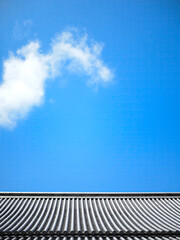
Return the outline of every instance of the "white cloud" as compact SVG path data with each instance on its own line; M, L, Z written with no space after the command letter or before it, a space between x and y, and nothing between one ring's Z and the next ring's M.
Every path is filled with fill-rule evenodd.
M78 72L85 73L89 78L88 82L92 84L109 83L112 79L112 71L106 66L104 64L100 58L100 54L102 50L102 46L97 43L89 44L87 40L87 36L77 37L74 33L69 31L70 32L64 32L53 41L49 53L43 54L40 50L40 43L37 41L33 41L19 49L15 55L11 54L8 59L4 62L3 69L3 76L2 83L0 86L0 126L11 128L15 126L18 119L25 117L33 107L42 104L45 90L45 83L47 79L54 78L60 75L64 67L71 72Z

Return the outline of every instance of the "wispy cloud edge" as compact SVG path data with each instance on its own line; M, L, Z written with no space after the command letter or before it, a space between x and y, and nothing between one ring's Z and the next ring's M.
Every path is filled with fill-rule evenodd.
M43 103L45 92L45 82L49 79L54 78L60 75L64 67L69 71L73 73L80 72L86 74L88 77L87 82L92 85L106 84L113 80L113 73L103 62L100 56L102 49L102 45L96 42L89 44L87 35L79 36L72 31L66 31L56 37L52 42L50 51L46 54L42 53L40 46L41 46L39 41L32 41L21 48L17 50L16 54L11 54L8 59L4 61L3 66L2 84L0 86L0 124L2 127L13 128L18 120L25 117L33 107L41 105Z

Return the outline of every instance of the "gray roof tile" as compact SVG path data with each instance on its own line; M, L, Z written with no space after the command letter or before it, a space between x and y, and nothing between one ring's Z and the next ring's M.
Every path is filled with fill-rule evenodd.
M151 240L151 238L158 240L172 239L176 239L180 240L180 194L109 194L61 194L56 193L52 194L24 193L15 194L7 193L0 193L0 235L7 236L6 240L8 240L8 236L15 240L18 236L22 236L22 240L29 239L33 239L37 236L42 239L41 235L48 236L58 236L51 238L54 240L61 236L63 240L70 236L74 237L82 237L78 240L84 239L87 235L89 240L93 236L99 239L102 235L105 240L113 237L123 240ZM31 236L31 238L24 237L22 235ZM51 239L50 237L44 239Z

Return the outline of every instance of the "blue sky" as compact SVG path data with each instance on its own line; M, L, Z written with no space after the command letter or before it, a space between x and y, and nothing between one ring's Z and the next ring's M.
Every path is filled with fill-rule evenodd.
M178 0L154 0L148 1L120 0L75 0L48 0L44 1L0 0L0 28L1 32L0 43L0 157L0 191L43 191L66 192L125 192L180 191L180 47L180 5Z

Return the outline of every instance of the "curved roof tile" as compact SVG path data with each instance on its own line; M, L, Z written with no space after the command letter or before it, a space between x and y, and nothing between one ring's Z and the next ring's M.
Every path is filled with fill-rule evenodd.
M64 194L30 193L0 193L0 235L7 236L6 240L8 240L8 236L16 236L25 235L27 236L34 235L30 238L23 237L20 239L35 239L35 236L48 235L64 236L62 239L65 240L65 236L73 236L79 237L86 236L96 236L96 239L100 239L100 235L105 237L102 239L109 239L108 236L115 236L113 237L121 236L121 240L133 240L137 239L148 240L152 240L151 238L158 240L166 240L168 235L172 238L180 240L180 194L113 194L78 194L73 193Z

